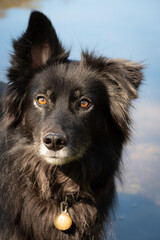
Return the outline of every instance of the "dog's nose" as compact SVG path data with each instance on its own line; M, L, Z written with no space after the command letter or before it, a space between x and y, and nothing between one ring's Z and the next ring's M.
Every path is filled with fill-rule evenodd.
M66 146L67 142L65 135L57 133L48 133L43 139L43 141L46 147L50 150L52 150L57 151L61 149L65 146Z

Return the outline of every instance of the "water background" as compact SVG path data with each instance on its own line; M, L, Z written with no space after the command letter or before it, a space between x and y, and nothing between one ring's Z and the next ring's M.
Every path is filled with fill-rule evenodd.
M37 1L27 0L22 1L16 0L0 0L0 81L7 81L6 76L6 70L9 65L9 55L12 51L11 43L13 38L17 38L26 29L29 16L32 9L37 9L44 12L51 20L56 29L59 37L66 47L72 49L71 54L71 59L80 59L81 49L95 50L96 54L114 58L122 58L129 59L133 61L142 61L146 66L144 72L145 80L140 90L140 97L135 103L135 108L132 112L134 119L134 132L132 141L127 147L124 152L123 181L123 185L118 184L118 193L119 203L116 213L116 218L112 222L110 238L116 240L160 240L160 0L154 0L94 0L41 0Z

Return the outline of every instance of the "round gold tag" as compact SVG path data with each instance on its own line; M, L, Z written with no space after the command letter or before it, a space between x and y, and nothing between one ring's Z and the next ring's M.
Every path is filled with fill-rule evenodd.
M69 214L67 214L69 213L64 211L62 212L58 215L55 217L54 221L54 225L58 230L65 231L69 229L72 225L72 220Z

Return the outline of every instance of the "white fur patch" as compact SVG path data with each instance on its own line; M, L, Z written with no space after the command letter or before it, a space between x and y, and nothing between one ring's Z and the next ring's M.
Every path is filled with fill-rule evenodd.
M62 149L58 151L48 150L46 146L42 143L40 146L40 154L43 158L44 160L50 164L59 165L67 164L68 162L73 161L74 158L72 157L70 157L70 152L67 147L65 147Z

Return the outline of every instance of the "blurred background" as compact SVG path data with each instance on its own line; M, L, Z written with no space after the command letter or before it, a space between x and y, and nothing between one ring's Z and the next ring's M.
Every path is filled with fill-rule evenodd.
M136 100L135 107L132 111L134 122L132 142L126 148L124 152L123 171L123 185L117 183L119 203L115 212L115 216L109 225L108 230L109 238L115 240L160 240L160 0L152 0L94 0L0 0L0 81L7 82L6 73L9 64L9 60L12 49L11 43L13 39L19 37L22 32L26 29L28 20L30 13L33 9L38 9L47 15L51 20L62 42L66 48L72 49L70 58L79 60L82 49L95 50L97 55L103 55L113 58L123 58L135 61L142 61L146 66L144 73L144 82L139 92L140 98Z

